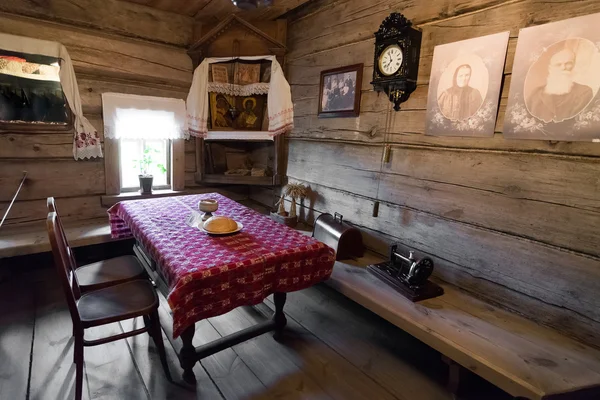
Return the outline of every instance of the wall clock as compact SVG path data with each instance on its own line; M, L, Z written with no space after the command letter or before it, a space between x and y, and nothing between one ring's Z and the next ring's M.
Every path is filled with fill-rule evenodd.
M382 23L379 29L375 34L375 54L373 80L374 89L379 92L384 91L394 105L394 109L399 112L401 103L405 102L416 88L417 82L422 32L412 27L412 23L399 13L392 13Z

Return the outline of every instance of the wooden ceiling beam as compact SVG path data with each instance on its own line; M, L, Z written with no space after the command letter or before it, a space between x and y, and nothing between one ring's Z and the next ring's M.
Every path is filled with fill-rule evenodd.
M193 18L200 22L211 23L220 22L232 14L237 15L247 21L270 20L275 20L288 12L308 2L310 0L275 0L274 5L253 10L247 11L243 11L234 6L231 0L203 0L207 2L203 7L199 8Z

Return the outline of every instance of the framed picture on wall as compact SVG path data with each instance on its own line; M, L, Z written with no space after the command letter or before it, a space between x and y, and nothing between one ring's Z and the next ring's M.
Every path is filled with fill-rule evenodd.
M236 129L243 130L261 130L263 123L263 117L266 101L266 95L252 95L254 96L240 97L236 97L236 107L240 112L236 119L234 126Z
M447 136L467 136L490 137L494 134L509 35L509 31L437 46L435 46L428 95L426 129L426 135Z
M600 13L589 15L523 29L520 32L516 50L503 133L506 139L528 139L600 142L600 97L598 93L600 86L600 31Z
M318 112L318 117L322 118L343 117L358 117L360 114L360 107L363 67L363 63L324 71L321 71Z
M213 82L222 83L229 83L229 75L228 68L226 65L222 64L211 64L211 70L212 74Z
M260 71L261 65L259 64L240 63L236 63L234 77L235 75L234 83L236 84L243 85L252 84L260 82Z
M210 116L211 128L214 130L234 130L234 122L229 111L233 107L235 106L235 97L224 94L211 92L209 93L210 107Z

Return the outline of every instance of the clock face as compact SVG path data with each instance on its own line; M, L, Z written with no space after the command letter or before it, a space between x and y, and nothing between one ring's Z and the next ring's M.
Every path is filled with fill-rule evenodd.
M382 52L379 58L379 69L383 75L389 76L395 74L400 68L402 64L403 60L403 53L401 49L398 45L390 45Z

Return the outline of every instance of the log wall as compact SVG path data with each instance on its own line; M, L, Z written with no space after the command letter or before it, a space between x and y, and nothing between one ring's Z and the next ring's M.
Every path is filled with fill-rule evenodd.
M523 0L463 0L409 1L319 0L293 12L289 21L287 69L295 106L295 128L289 136L288 173L290 180L306 183L314 192L304 203L301 215L309 221L323 212L340 212L350 221L363 228L369 247L384 253L388 242L397 241L420 254L434 257L437 276L468 291L593 345L600 346L600 202L600 145L592 143L505 140L501 133L518 33L521 28L600 11L600 2L592 0L574 2ZM510 40L496 133L492 139L424 136L426 104L433 49L437 45L499 32L510 30ZM374 33L392 10L401 12L423 30L418 88L398 113L392 112L392 128L387 140L392 146L391 162L381 165L386 118L390 105L385 96L373 92L370 82L373 69ZM365 63L360 118L317 119L319 73L323 70L358 63ZM276 194L267 189L253 189L252 198L271 205ZM372 216L375 201L380 203L378 217Z
M103 132L101 97L102 92L112 92L180 98L185 99L192 79L192 61L186 53L186 47L191 41L193 19L135 4L111 0L102 1L80 0L75 1L53 0L44 2L7 0L0 3L0 32L62 42L66 46L72 59L77 76L84 113L99 132ZM28 179L2 230L14 226L35 226L42 228L46 214L45 197L55 195L61 214L68 220L81 220L106 217L106 209L101 206L101 197L105 192L104 159L74 161L72 152L73 132L34 132L2 131L0 135L0 216L4 212L18 185L24 169L29 172ZM197 186L193 181L195 169L195 144L192 140L186 143L186 186Z

